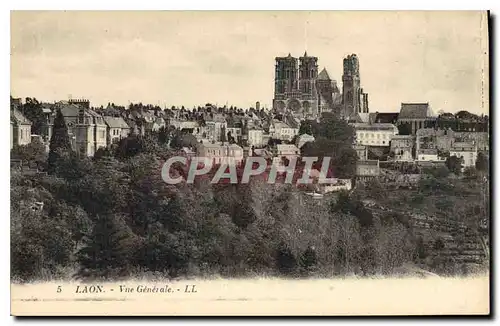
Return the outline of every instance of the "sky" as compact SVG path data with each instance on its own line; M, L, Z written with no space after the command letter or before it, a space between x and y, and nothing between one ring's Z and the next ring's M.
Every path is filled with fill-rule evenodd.
M190 107L212 103L249 107L260 101L263 106L271 107L274 89L274 71L275 57L291 54L298 57L305 53L318 57L319 70L326 68L331 78L336 80L341 88L343 57L355 52L359 59L361 85L368 94L370 112L398 112L402 102L429 102L434 111L455 112L464 109L477 114L488 114L488 59L487 20L484 12L347 12L329 11L299 12L247 11L222 12L126 11L103 12L81 11L13 11L11 15L11 95L15 97L35 97L40 100L50 102L71 98L88 98L93 106L105 105L109 102L122 105L139 102L169 107L173 105Z

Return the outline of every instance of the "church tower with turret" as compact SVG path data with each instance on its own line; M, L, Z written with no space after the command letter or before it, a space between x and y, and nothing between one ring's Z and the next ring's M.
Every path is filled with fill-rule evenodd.
M347 118L352 116L360 110L360 103L359 99L360 87L359 62L356 54L352 54L347 56L343 61L343 70L342 83L343 81L342 92L343 95L342 100L342 107L343 105L342 116Z
M343 74L342 79L343 83L342 90L342 109L341 116L347 119L352 119L361 114L369 114L368 99L368 94L364 92L360 81L359 60L356 54L352 54L343 59Z

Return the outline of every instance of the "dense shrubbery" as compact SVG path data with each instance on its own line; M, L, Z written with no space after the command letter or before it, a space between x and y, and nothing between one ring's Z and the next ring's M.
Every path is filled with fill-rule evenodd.
M78 158L71 154L60 155L51 175L37 177L28 177L13 171L11 180L12 224L12 272L14 278L25 280L55 277L108 278L133 276L137 272L159 272L166 276L204 275L243 276L262 274L292 276L302 276L318 274L375 273L390 272L394 267L411 258L413 247L406 228L399 223L389 225L374 218L356 202L345 196L339 203L346 209L329 209L328 202L319 202L305 197L294 187L284 184L269 184L257 178L247 185L218 184L213 185L203 178L193 184L168 185L161 180L161 161L169 154L167 150L153 147L131 155L117 157L106 155L94 159ZM32 209L34 202L44 202L43 210Z

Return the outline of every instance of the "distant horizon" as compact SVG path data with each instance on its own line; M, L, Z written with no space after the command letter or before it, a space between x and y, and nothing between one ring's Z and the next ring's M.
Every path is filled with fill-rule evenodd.
M454 113L464 110L478 115L489 114L487 55L483 50L488 40L484 12L193 12L99 12L73 11L61 12L11 11L11 95L16 98L33 97L42 102L68 101L70 97L88 99L94 107L105 106L109 103L127 107L131 103L158 105L162 108L203 106L207 103L245 108L255 107L256 101L271 110L274 91L274 58L289 55L300 58L306 50L308 55L318 57L318 72L325 68L342 91L342 59L349 54L356 53L360 61L361 86L369 95L369 112L400 112L401 103L428 103L435 114L439 111ZM363 25L355 24L361 18Z

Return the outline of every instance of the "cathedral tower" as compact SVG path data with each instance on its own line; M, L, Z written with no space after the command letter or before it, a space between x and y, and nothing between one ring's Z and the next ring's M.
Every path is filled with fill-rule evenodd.
M275 76L275 95L282 95L286 93L290 93L297 89L298 86L297 59L293 57L289 54L287 57L276 57Z
M342 90L342 94L343 116L347 118L350 117L359 112L361 112L361 105L362 99L360 86L359 63L358 59L355 53L347 56L343 61L343 74L342 79L343 83Z
M276 57L275 72L275 87L273 103L273 109L277 112L290 114L300 119L315 119L318 114L318 96L316 88L316 80L318 73L317 57L309 56L305 52L304 55L298 59L294 57L290 54L286 57Z
M303 95L310 95L311 97L315 97L316 91L315 81L318 75L317 57L307 56L307 52L305 52L303 57L298 58L300 62L299 65L299 89Z

